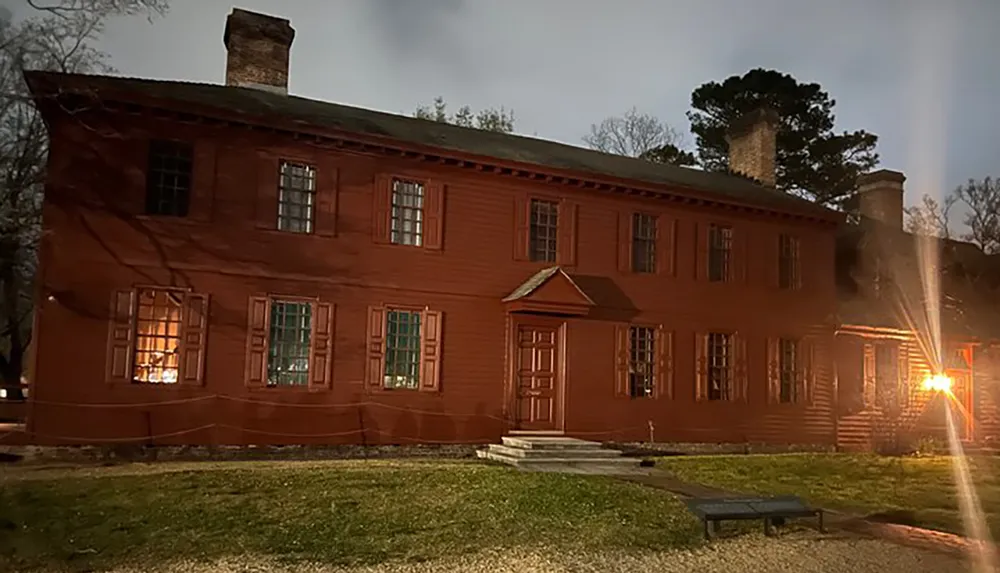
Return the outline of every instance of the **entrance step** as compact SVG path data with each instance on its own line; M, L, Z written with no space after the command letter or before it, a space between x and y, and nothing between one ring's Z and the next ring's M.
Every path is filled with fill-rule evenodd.
M501 444L491 444L488 448L477 451L478 457L514 466L527 471L535 471L586 474L610 474L614 475L648 473L640 467L641 459L624 457L621 451L602 447L600 443L564 437L503 436Z

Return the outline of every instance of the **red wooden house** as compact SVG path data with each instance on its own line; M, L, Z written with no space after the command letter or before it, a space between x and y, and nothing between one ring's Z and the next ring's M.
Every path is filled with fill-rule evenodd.
M36 443L260 444L311 443L485 443L511 432L553 433L609 441L796 443L833 446L844 435L836 385L839 317L836 253L841 215L774 190L775 116L762 110L731 128L731 167L749 178L656 164L531 138L480 131L287 95L288 57L294 33L288 21L236 9L226 22L226 85L33 72L26 76L52 136L37 297L35 361L26 433Z

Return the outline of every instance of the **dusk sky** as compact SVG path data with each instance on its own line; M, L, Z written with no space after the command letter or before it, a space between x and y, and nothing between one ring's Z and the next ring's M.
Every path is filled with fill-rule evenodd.
M539 0L255 0L174 0L169 15L151 25L141 19L112 21L101 47L111 54L113 63L123 75L217 83L224 80L223 26L233 5L289 18L296 31L291 60L290 92L296 95L405 114L441 95L455 107L468 104L474 109L502 105L515 111L517 132L579 145L590 124L634 106L656 115L687 134L687 145L694 145L685 116L693 87L762 66L790 73L799 80L819 82L836 100L837 130L865 129L878 134L883 167L906 172L908 203L925 191L939 195L969 178L1000 174L1000 114L997 110L1000 79L1000 2L993 0Z

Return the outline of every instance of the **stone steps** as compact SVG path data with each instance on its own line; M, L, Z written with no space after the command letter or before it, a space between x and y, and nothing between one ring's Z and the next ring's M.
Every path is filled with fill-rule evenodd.
M590 474L623 474L646 473L640 466L640 459L636 458L623 457L621 451L605 448L599 443L563 437L539 436L504 436L501 444L492 444L485 449L477 450L477 457L507 464L524 470L531 471Z

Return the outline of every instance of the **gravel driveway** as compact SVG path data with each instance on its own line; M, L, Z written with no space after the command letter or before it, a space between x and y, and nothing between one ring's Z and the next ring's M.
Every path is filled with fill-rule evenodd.
M440 561L415 564L386 564L372 567L346 568L315 565L284 566L271 562L251 559L229 560L212 565L177 565L157 570L166 573L437 573L461 571L490 573L650 572L663 573L681 572L718 573L820 572L825 573L915 573L927 571L946 573L968 571L968 566L954 557L896 545L884 541L856 538L835 534L820 537L813 532L788 533L780 538L766 538L761 535L752 535L716 542L695 550L658 553L610 554L562 554L540 551L518 551L502 553L487 553ZM119 569L116 573L145 573L152 570L146 567L141 569Z

